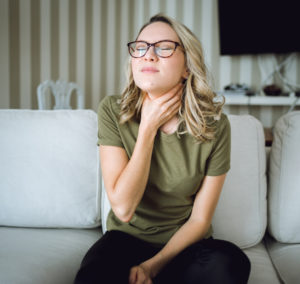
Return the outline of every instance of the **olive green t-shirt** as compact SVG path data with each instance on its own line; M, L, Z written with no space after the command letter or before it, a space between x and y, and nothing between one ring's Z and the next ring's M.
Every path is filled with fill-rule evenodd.
M164 245L172 236L188 219L191 213L195 196L200 188L204 176L216 176L226 173L230 167L230 125L226 115L222 114L220 118L216 123L216 137L214 141L203 143L196 143L194 138L189 134L180 135L176 133L169 135L164 133L159 130L155 138L149 176L144 195L131 220L127 223L120 221L111 210L108 216L107 225L107 230L119 230L130 234L155 245ZM98 121L99 125L98 138L98 144L123 147L130 159L132 155L138 134L139 123L136 119L124 124L119 123L120 106L118 102L121 96L107 96L100 103L98 111ZM211 236L212 230L211 226L205 237Z

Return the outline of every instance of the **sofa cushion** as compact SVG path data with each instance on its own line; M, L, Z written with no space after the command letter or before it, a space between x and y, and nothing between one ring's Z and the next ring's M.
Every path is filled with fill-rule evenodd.
M260 242L264 235L266 227L266 155L264 143L264 136L262 124L255 118L249 115L228 115L231 126L231 168L227 175L213 220L214 237L231 241L243 248L251 247Z
M266 227L266 156L265 152L263 128L260 122L253 117L248 115L242 116L228 115L231 125L232 146L231 155L231 168L226 179L222 193L213 221L214 237L228 240L233 242L243 248L251 247L259 243L263 237ZM102 192L102 227L105 232L106 226L105 221L110 208L109 202L104 189Z
M267 250L263 242L260 243L252 247L243 250L249 258L251 265L251 269L248 284L278 284L283 283L279 279L277 275L276 269L274 267L270 258Z
M269 206L269 218L268 229L272 236L278 241L286 243L300 243L300 208L299 204L300 196L300 176L299 172L300 166L300 154L299 150L300 142L300 111L295 111L282 116L277 122L274 129L274 140L272 146L270 159L269 192L268 202Z
M38 227L57 227L80 228L97 227L100 223L99 157L97 143L97 114L90 110L57 110L53 111L29 110L0 110L0 127L1 131L0 148L1 161L0 166L0 225L9 226Z
M1 227L0 232L1 239L0 246L0 283L5 284L72 284L81 262L88 250L102 235L100 228L92 229L46 229L36 228L32 229L26 228L15 228Z
M271 237L267 237L266 242L268 251L274 265L284 284L285 283L291 284L300 282L300 273L299 269L300 265L300 243L296 244L288 244L280 243L275 240Z

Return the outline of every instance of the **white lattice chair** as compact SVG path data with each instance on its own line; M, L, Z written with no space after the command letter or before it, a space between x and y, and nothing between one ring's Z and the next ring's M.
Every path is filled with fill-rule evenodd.
M64 80L58 80L55 82L51 80L46 80L39 85L37 89L38 103L38 109L47 109L52 108L48 105L50 105L48 97L49 99L49 91L54 97L55 102L54 109L71 109L70 100L73 93L77 94L77 109L84 109L84 96L82 91L80 87L76 83L72 82L68 82Z

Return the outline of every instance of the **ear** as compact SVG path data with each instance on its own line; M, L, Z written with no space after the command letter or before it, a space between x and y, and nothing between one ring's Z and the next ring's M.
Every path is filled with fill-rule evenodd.
M182 77L185 79L187 79L190 73L189 68L188 70L187 66L183 72Z

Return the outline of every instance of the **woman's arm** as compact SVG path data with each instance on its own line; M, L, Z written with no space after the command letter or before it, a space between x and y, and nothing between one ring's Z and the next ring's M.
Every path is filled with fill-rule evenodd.
M204 237L211 223L214 212L225 180L226 174L218 176L206 176L204 179L200 189L196 195L191 215L187 222L177 231L160 252L150 259L142 263L138 266L133 267L130 274L129 283L134 284L145 283L142 281L149 281L147 283L152 283L151 279L155 277L164 266L178 254L186 248Z
M153 133L146 131L142 133L139 130L139 137L137 140L131 159L129 161L127 154L123 148L112 146L100 146L100 154L103 180L112 209L117 217L124 222L129 222L135 210L143 195L148 177L154 140Z
M134 150L131 158L129 159L124 149L119 147L111 146L100 146L100 155L103 179L112 208L117 217L122 221L129 222L133 215L144 193L150 170L151 159L155 136L159 127L174 116L178 111L180 104L180 97L182 85L180 83L168 93L158 98L152 100L147 96L145 96L142 109L141 118L138 135Z

